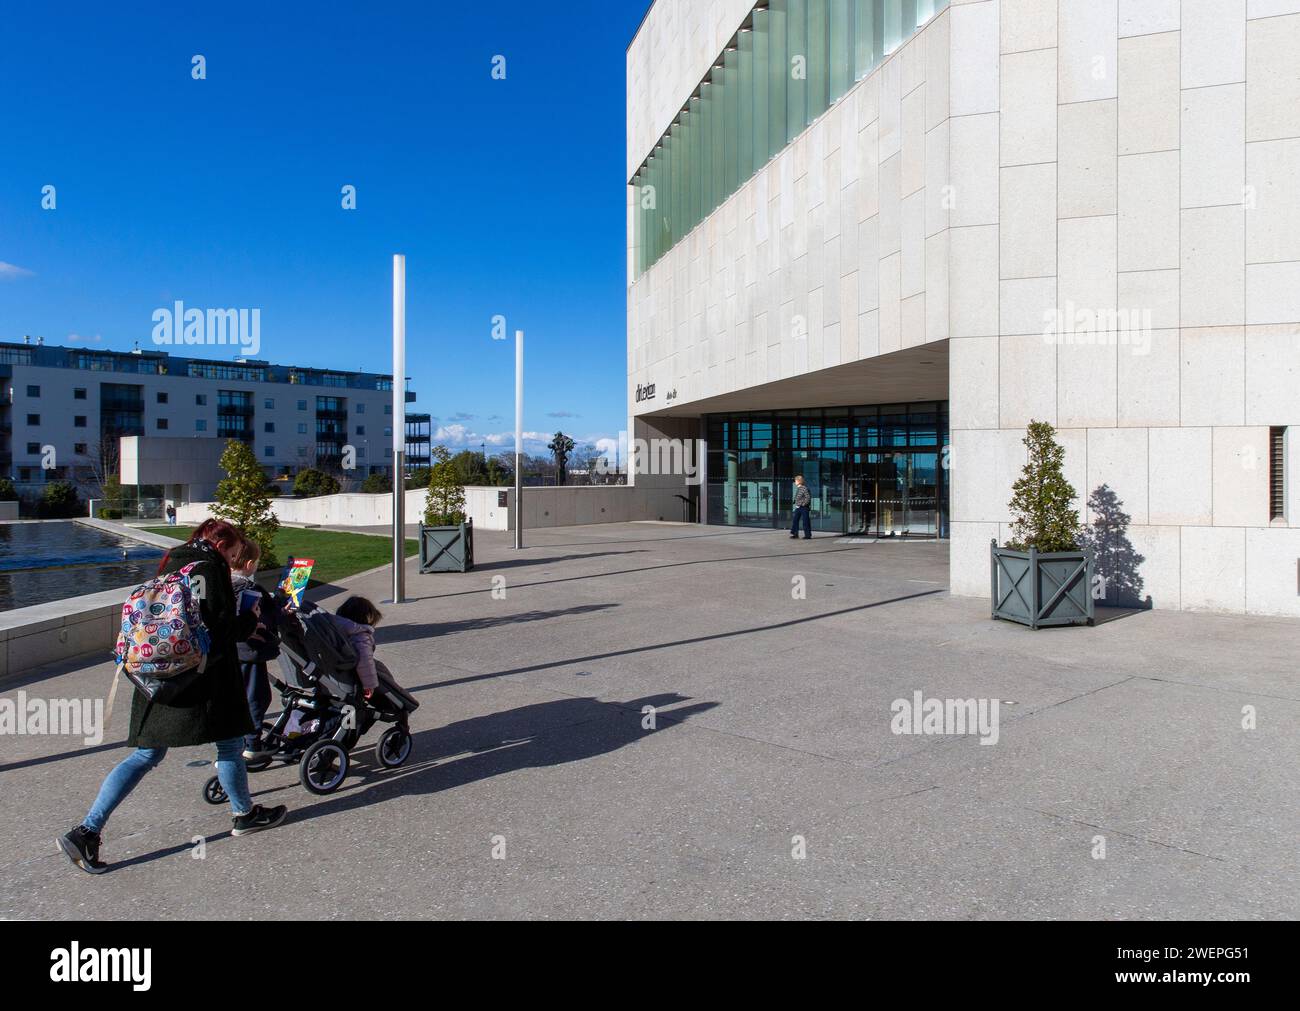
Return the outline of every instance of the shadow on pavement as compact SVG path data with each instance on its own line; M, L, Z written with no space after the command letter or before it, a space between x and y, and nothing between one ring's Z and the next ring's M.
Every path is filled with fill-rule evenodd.
M610 556L649 552L652 549L630 549L625 551L598 551L586 553L532 557L518 556L507 559L483 563L475 562L474 571L488 571L534 565L540 565Z
M946 588L919 592L769 624L671 641L632 647L626 649L545 662L506 670L475 674L455 679L412 686L405 686L407 691L414 693L430 689L471 683L501 677L544 670L665 649L677 646L690 645L787 628L824 619L863 611L895 603L948 593Z
M372 750L379 737L367 738L351 755L353 765L340 791L304 806L309 797L298 782L260 790L256 773L249 778L255 802L267 805L284 802L291 806L287 823L303 822L400 797L429 795L523 769L551 767L590 759L636 743L648 735L673 728L693 716L721 705L711 701L665 710L691 699L678 693L663 693L630 700L605 702L592 698L568 698L520 707L414 733L411 757L406 765L394 770L380 768ZM192 848L187 842L140 854L112 865L117 870L177 855ZM656 730L643 730L643 706L655 706ZM229 831L205 838L208 845L229 838Z
M558 617L589 614L622 606L616 603L579 605L550 611L530 611L509 615L489 616L452 621L404 625L381 626L375 631L379 645L432 638L438 636L520 623L547 620Z

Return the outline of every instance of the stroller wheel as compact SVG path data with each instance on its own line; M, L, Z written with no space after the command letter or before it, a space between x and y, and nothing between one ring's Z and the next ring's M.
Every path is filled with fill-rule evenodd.
M375 750L376 758L384 768L397 768L405 762L411 753L413 741L409 731L402 727L394 727L389 729L380 737Z
M309 792L320 795L331 793L340 786L347 774L349 763L347 751L338 743L330 739L316 741L303 754L300 765L300 778L303 785Z
M217 776L213 774L205 783L202 792L203 800L212 805L220 805L226 802L228 797Z

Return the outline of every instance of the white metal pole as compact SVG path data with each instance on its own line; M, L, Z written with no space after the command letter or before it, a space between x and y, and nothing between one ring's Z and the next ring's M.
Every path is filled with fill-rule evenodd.
M405 409L405 259L403 254L395 254L393 258L393 376L392 441L393 471L392 478L393 500L393 603L403 603L404 597L405 535L404 503Z
M522 549L523 543L522 459L523 449L523 369L524 335L522 330L516 330L516 369L515 402L516 417L515 426L515 549Z

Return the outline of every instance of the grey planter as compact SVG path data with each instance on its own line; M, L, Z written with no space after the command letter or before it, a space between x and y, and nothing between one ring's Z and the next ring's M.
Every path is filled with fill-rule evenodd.
M473 568L473 532L472 519L455 526L428 526L421 524L419 528L419 573L458 571L467 572Z
M1045 626L1095 624L1094 602L1091 591L1093 572L1093 557L1091 551L1039 552L1034 547L1026 552L1000 547L995 539L991 543L991 579L992 617L1024 624L1035 629Z

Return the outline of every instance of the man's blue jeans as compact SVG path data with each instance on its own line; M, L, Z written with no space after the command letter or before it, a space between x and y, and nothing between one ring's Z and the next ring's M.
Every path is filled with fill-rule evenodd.
M82 823L88 829L96 833L101 832L115 808L130 794L148 772L162 762L168 752L168 748L137 748L108 774L89 813ZM246 767L242 755L244 740L241 736L216 742L217 752L216 766L218 778L230 801L232 813L238 816L249 813L254 805L249 792Z
M797 537L800 524L802 523L805 538L811 538L810 511L810 506L795 506L793 512L793 519L790 533L792 537Z

